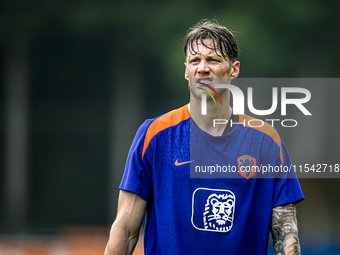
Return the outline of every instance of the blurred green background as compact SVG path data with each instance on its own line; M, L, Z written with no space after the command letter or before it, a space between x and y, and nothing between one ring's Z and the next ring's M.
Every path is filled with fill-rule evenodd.
M240 48L241 78L335 78L339 76L340 62L339 46L340 2L327 0L277 1L262 0L254 1L209 1L205 0L187 1L83 1L63 0L27 1L23 0L7 1L1 0L0 6L0 236L19 233L50 233L63 226L109 226L115 218L118 190L128 150L138 126L147 118L152 118L188 103L189 94L184 76L184 56L183 49L184 37L188 29L202 19L215 19L235 32ZM303 254L340 254L340 222L338 218L340 189L340 179L302 179L301 184L307 200L298 205L299 225ZM316 163L338 163L340 135L337 130L338 91L335 85L333 90L312 94L312 101L319 106L321 119L314 117L313 124L304 127L309 136L294 135L294 130L279 130L293 160L298 161L300 156Z

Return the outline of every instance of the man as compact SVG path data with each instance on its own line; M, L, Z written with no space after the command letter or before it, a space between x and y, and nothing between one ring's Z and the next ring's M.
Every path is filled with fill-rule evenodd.
M138 240L140 227L146 210L144 250L148 254L267 254L269 231L272 231L275 254L300 254L295 204L304 198L298 182L296 178L258 178L255 171L242 172L242 166L268 165L275 166L292 165L288 153L276 130L267 124L262 127L253 128L245 124L251 117L243 115L234 115L229 104L229 91L225 89L214 89L215 83L223 80L227 83L239 75L240 63L237 59L238 51L235 37L227 28L211 22L204 22L196 25L187 35L184 48L186 58L185 78L189 81L190 99L189 104L151 120L147 120L141 125L131 146L120 188L117 217L112 226L108 243L105 251L105 255L122 254L131 254ZM196 174L207 174L202 165L209 163L217 166L226 165L239 171L221 172L213 178L201 178ZM202 114L201 107L203 95L215 93L205 104L207 114ZM235 125L212 125L214 119L226 119ZM221 99L220 104L216 103L217 99Z

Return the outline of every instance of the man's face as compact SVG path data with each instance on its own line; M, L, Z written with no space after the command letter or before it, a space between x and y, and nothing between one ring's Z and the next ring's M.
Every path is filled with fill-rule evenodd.
M205 39L204 43L212 49L209 49L199 42L193 47L197 53L193 55L189 52L185 63L186 67L185 73L185 77L189 82L189 89L195 97L201 97L202 90L195 88L198 86L203 87L200 83L208 84L214 87L214 80L223 80L223 83L229 83L230 79L234 79L238 76L240 63L237 61L231 64L230 61L225 59L221 56L217 55L214 49L213 50L214 45L212 39ZM221 89L218 93L222 96L227 90Z

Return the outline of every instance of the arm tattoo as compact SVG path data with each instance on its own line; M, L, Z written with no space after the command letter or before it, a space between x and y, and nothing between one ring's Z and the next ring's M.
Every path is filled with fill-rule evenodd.
M298 234L296 214L296 208L294 204L287 204L273 208L272 215L272 222L271 229L273 241L274 251L276 255L299 255L301 254L299 241Z

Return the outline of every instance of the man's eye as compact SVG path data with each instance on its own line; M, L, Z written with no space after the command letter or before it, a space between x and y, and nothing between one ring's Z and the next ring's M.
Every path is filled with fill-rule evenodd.
M215 59L210 59L211 62L219 62L219 60Z

